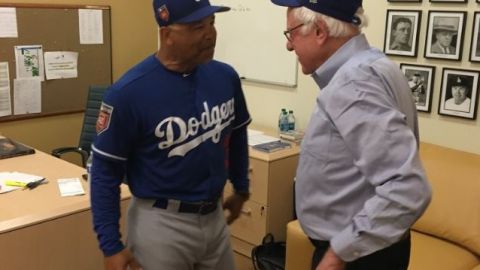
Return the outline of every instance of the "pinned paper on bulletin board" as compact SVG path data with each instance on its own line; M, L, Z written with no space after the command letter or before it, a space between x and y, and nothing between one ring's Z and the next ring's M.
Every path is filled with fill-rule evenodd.
M75 78L78 76L78 52L66 52L58 51L56 52L45 52L44 56L45 66L46 80L60 79Z

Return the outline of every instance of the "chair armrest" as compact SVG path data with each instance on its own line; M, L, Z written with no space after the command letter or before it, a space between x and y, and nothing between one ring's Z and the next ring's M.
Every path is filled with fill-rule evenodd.
M59 148L53 149L51 152L52 155L58 158L61 158L62 155L66 153L70 153L72 152L80 154L82 159L82 164L85 169L86 165L86 162L88 158L89 154L88 152L84 150L77 147L61 147Z
M294 220L287 224L286 254L286 270L307 270L311 269L311 260L313 255L314 249L313 245L308 238L301 228L298 220Z

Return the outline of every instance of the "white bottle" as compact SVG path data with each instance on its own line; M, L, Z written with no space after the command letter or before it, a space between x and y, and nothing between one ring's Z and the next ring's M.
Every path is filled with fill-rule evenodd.
M87 179L88 182L90 182L91 178L91 173L92 161L92 157L93 155L91 151L90 154L86 162Z

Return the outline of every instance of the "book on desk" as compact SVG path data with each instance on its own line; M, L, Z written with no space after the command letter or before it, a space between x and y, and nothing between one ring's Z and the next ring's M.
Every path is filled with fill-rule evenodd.
M273 152L284 149L291 148L291 144L289 143L278 140L279 141L268 142L254 145L253 148L253 149L268 153Z
M8 138L0 138L0 159L2 159L14 157L23 155L34 154L35 150L32 148L17 142Z

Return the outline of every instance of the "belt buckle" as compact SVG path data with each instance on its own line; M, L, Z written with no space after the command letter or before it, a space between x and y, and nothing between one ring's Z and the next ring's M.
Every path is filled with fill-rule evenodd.
M200 207L198 213L204 215L209 213L210 212L211 212L209 207L211 207L214 203L215 202L211 202L205 201L207 202L203 201L205 202L201 202Z

